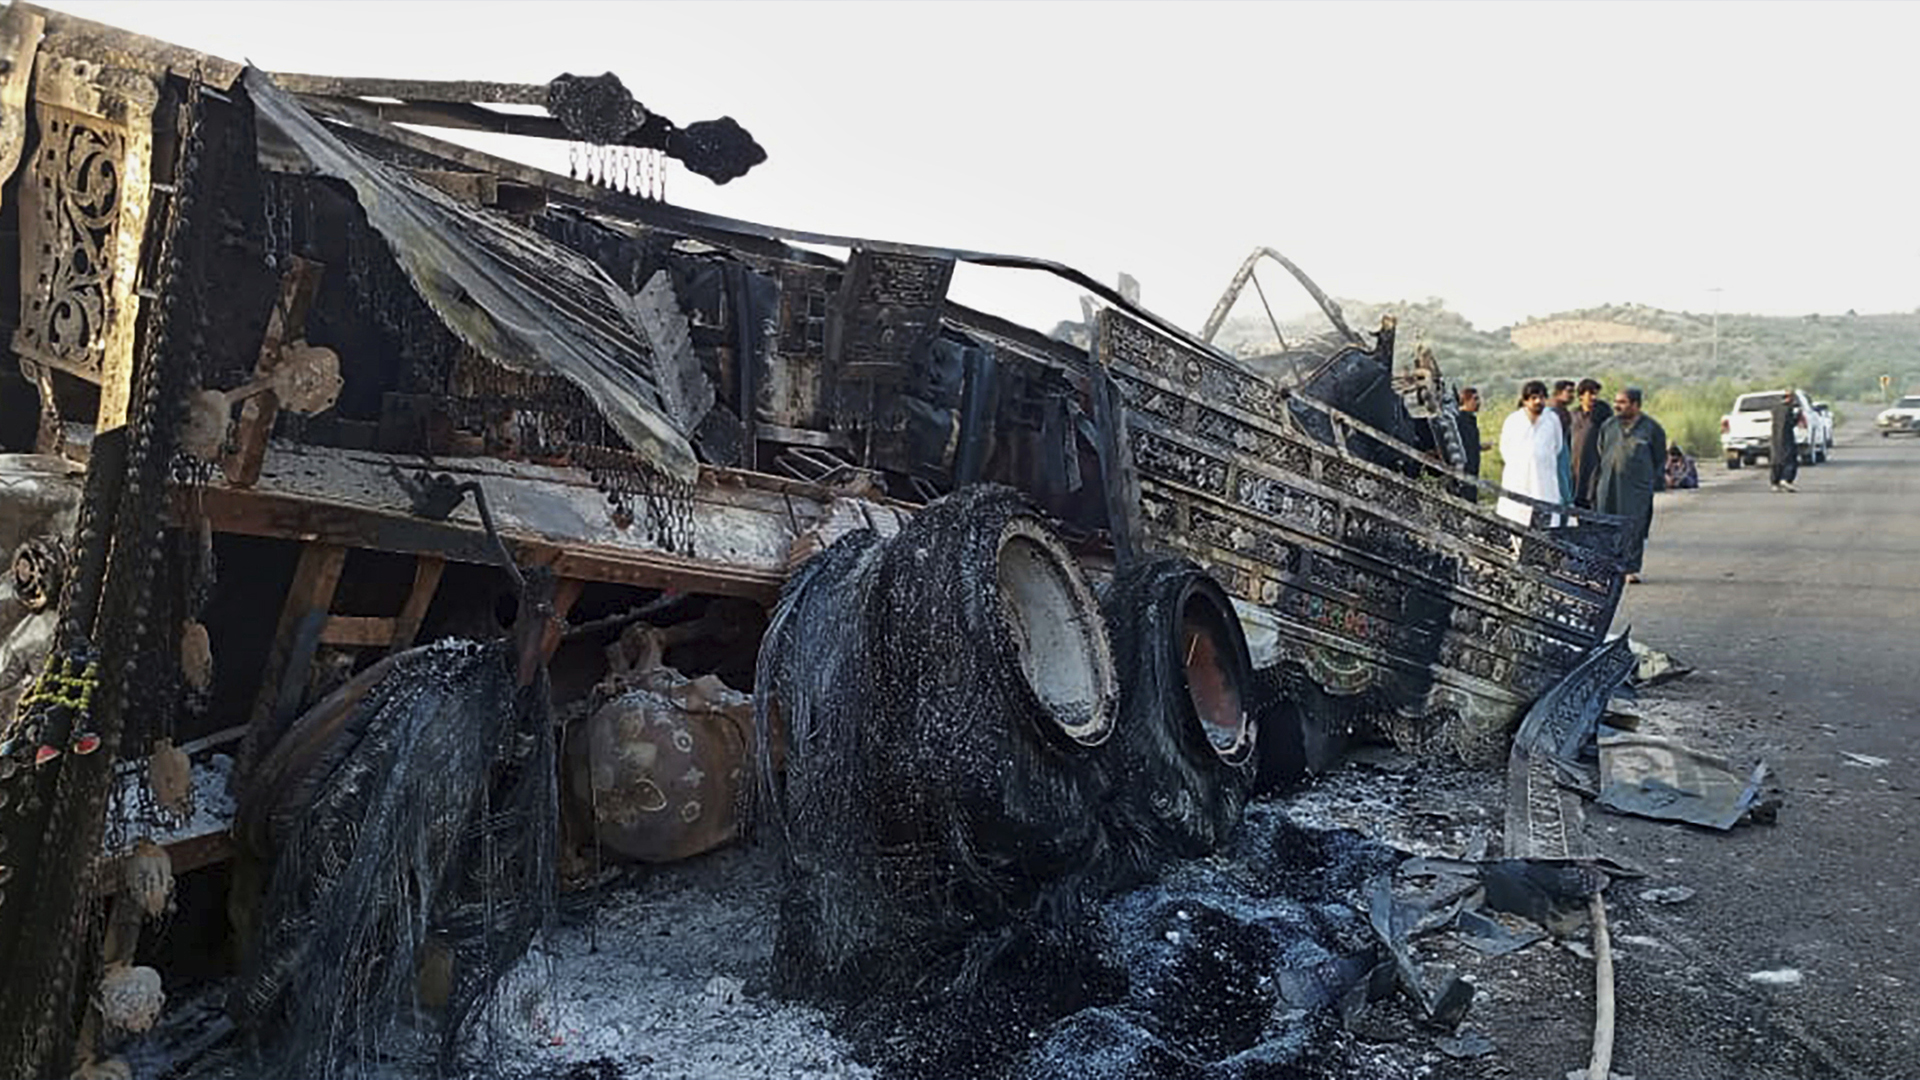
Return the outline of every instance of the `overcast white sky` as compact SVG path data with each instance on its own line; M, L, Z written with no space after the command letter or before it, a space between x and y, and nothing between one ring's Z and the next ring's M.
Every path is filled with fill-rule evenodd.
M188 2L66 2L48 5L276 71L542 82L559 73L617 72L639 99L680 123L732 114L767 147L771 160L723 188L674 169L668 200L723 214L817 230L1055 258L1109 281L1122 269L1139 277L1148 307L1196 328L1242 256L1261 243L1287 252L1334 295L1377 300L1439 296L1483 328L1607 301L1780 314L1920 308L1920 192L1914 104L1920 5L1889 3L965 3ZM965 277L962 297L1042 327L1078 315L1074 290L999 270ZM1299 295L1263 273L1278 307L1301 308Z

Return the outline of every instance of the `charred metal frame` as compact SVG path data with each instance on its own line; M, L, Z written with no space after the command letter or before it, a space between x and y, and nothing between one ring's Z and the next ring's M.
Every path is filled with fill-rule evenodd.
M513 484L568 487L564 472L534 476L543 466L482 466L507 475L502 534L526 556L603 580L656 582L767 596L785 571L776 542L827 520L833 495L809 487L806 512L791 511L797 488L754 472L761 444L832 455L847 468L916 473L894 407L923 374L927 348L940 335L972 341L999 371L1055 380L1070 397L1064 423L1089 417L1105 506L1097 523L1123 562L1144 547L1190 554L1215 570L1231 593L1281 626L1285 651L1331 692L1350 694L1406 681L1430 687L1417 708L1519 710L1603 633L1619 594L1606 551L1511 523L1347 452L1349 437L1391 438L1337 412L1287 395L1206 344L1260 259L1277 261L1307 289L1345 340L1361 342L1332 302L1295 264L1269 247L1250 255L1197 338L1073 270L1041 259L894 244L759 225L686 210L490 158L397 126L399 122L566 138L557 121L488 111L485 104L544 104L542 85L295 76L279 80L313 112L457 169L537 187L631 235L661 234L705 241L779 281L780 309L767 362L773 383L754 383L748 348L736 347L736 412L774 402L775 423L744 414L743 472L703 467L700 505L710 521L737 520L684 554L620 536L557 535L536 515L515 516ZM40 232L22 241L31 276L15 346L32 360L100 382L102 429L124 412L124 372L139 301L136 283L153 74L193 66L219 86L238 77L234 66L49 12L34 109L43 131L76 132L58 145L44 135L23 179ZM260 483L211 486L203 500L216 529L484 561L486 552L469 522L424 523L407 514L403 491L386 475L401 459L311 447L268 450ZM1040 270L1079 284L1102 301L1092 358L944 300L953 265L959 263ZM984 387L968 374L970 460L953 455L948 480L982 473L982 431L1020 421L983 414ZM656 351L674 339L671 320L654 319L624 347ZM1293 409L1318 410L1338 433L1331 447L1299 428ZM845 264L787 247L788 242L839 244L852 253ZM1058 481L1068 494L1088 485L1071 460ZM941 490L922 477L905 496L915 502ZM272 417L244 428L257 441ZM120 63L107 78L96 53ZM801 475L851 476L810 466Z
M1278 251L1257 249L1196 337L1074 269L1046 260L771 227L674 207L611 187L502 161L397 125L404 123L571 139L560 120L498 113L485 104L546 104L546 86L282 76L303 121L325 118L391 193L458 225L504 280L552 298L612 356L656 365L633 373L687 450L671 496L687 509L680 533L632 528L600 473L627 467L620 446L582 443L562 461L469 449L462 457L429 440L391 450L278 438L271 391L241 408L224 474L180 487L175 522L298 544L299 558L253 698L246 760L299 709L309 660L321 645L394 651L413 641L449 562L496 566L501 542L518 564L549 569L559 580L545 630L528 655L557 647L569 609L592 582L772 600L798 559L854 529L893 527L920 504L979 479L1027 487L1091 564L1179 553L1201 564L1276 643L1264 665L1292 664L1326 694L1358 700L1382 723L1460 716L1477 729L1504 731L1604 638L1621 594L1612 518L1583 513L1578 530L1519 527L1455 493L1474 482L1384 432L1251 373L1209 343L1259 259L1278 261L1308 290L1351 349L1368 348L1329 297ZM17 3L0 20L0 159L20 195L20 320L11 343L56 426L53 374L99 387L94 425L111 464L115 430L127 426L143 315L161 309L152 222L166 218L173 187L155 174L156 112L169 79L189 80L217 99L243 75L236 65ZM1086 351L951 302L946 292L957 263L1050 273L1096 297ZM530 226L558 214L638 248L696 250L725 268L725 331L692 324L666 270L623 284L588 254ZM335 589L352 549L413 556L417 570L396 615L336 613ZM324 267L290 262L252 375L267 376L301 330ZM418 477L424 469L485 488L493 522L464 507L424 516ZM290 140L261 137L261 173L311 171ZM462 361L494 361L525 381L549 377L490 357L468 334ZM1354 449L1384 445L1416 467L1396 472ZM620 145L653 147L662 135L637 126ZM416 392L419 408L444 420L450 404ZM182 842L182 861L211 858L197 836ZM776 299L756 314L749 277ZM449 330L465 315L449 314L448 290L435 310ZM724 394L700 367L719 356ZM794 246L844 247L844 262Z

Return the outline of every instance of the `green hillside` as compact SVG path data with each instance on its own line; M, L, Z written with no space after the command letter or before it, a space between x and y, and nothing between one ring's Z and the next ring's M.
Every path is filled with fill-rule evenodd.
M1431 347L1451 383L1481 387L1488 417L1504 417L1521 383L1528 379L1597 377L1610 393L1623 384L1640 384L1648 393L1647 409L1689 453L1711 459L1718 455L1718 419L1738 393L1792 384L1806 389L1814 399L1847 402L1880 400L1880 375L1890 375L1893 393L1920 389L1920 313L1780 317L1720 313L1717 340L1711 313L1675 312L1634 304L1604 306L1529 319L1515 326L1482 332L1438 299L1385 303L1339 300L1349 324L1359 331L1376 329L1383 314L1392 313L1398 321L1398 363L1410 363L1416 343ZM1215 341L1236 354L1250 357L1273 350L1274 333L1264 314L1243 300ZM1316 316L1281 323L1290 343L1328 332L1327 322ZM1841 406L1841 422L1861 419Z
M1879 397L1878 376L1891 374L1896 392L1920 384L1920 313L1778 317L1721 313L1716 351L1712 314L1670 311L1638 305L1616 305L1558 313L1491 331L1478 330L1439 300L1384 302L1341 300L1348 322L1357 329L1373 329L1384 312L1397 316L1403 360L1418 341L1429 344L1452 380L1485 384L1490 398L1505 399L1508 387L1532 377L1574 377L1602 373L1634 379L1652 388L1678 383L1798 384L1817 397L1859 401ZM1216 339L1232 351L1247 354L1270 350L1274 334L1262 315L1248 315L1243 304ZM1282 325L1291 337L1322 333L1325 321L1303 319ZM1580 340L1583 329L1624 338L1665 338L1661 340ZM1577 332L1555 334L1561 326Z

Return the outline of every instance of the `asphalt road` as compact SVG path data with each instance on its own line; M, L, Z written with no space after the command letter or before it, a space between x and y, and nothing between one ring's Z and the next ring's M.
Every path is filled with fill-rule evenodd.
M1656 873L1659 883L1697 888L1697 898L1672 908L1626 902L1626 919L1649 946L1626 949L1618 973L1621 1008L1617 1071L1645 1077L1920 1077L1920 850L1913 835L1920 816L1920 504L1920 439L1877 437L1866 406L1853 406L1829 464L1801 469L1797 494L1773 494L1764 468L1728 471L1712 459L1702 463L1703 489L1659 496L1642 584L1629 586L1616 626L1696 667L1695 674L1660 690L1698 708L1699 724L1687 736L1743 764L1766 760L1784 802L1775 826L1743 825L1728 835L1596 813L1588 825L1604 845ZM1769 985L1750 980L1750 973L1789 969L1800 974L1799 984Z

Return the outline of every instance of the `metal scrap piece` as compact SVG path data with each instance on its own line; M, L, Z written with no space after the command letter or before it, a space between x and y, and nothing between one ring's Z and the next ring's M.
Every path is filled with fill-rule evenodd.
M1537 928L1524 933L1516 933L1499 921L1475 911L1462 910L1456 919L1455 928L1459 939L1483 955L1497 957L1520 950L1545 938L1546 932Z
M631 313L652 349L662 403L669 417L681 431L694 432L714 405L715 392L693 348L688 321L681 308L667 271L663 269L655 272L633 300Z
M1592 856L1591 842L1583 835L1581 797L1561 785L1561 769L1578 769L1579 749L1590 739L1607 701L1633 664L1633 654L1625 634L1593 650L1569 675L1540 698L1529 711L1514 738L1509 757L1505 852L1509 858L1575 859Z
M1614 733L1599 739L1601 781L1598 802L1607 808L1631 815L1690 823L1725 831L1737 824L1755 804L1769 768L1763 761L1744 776L1726 759L1656 735L1637 733Z

